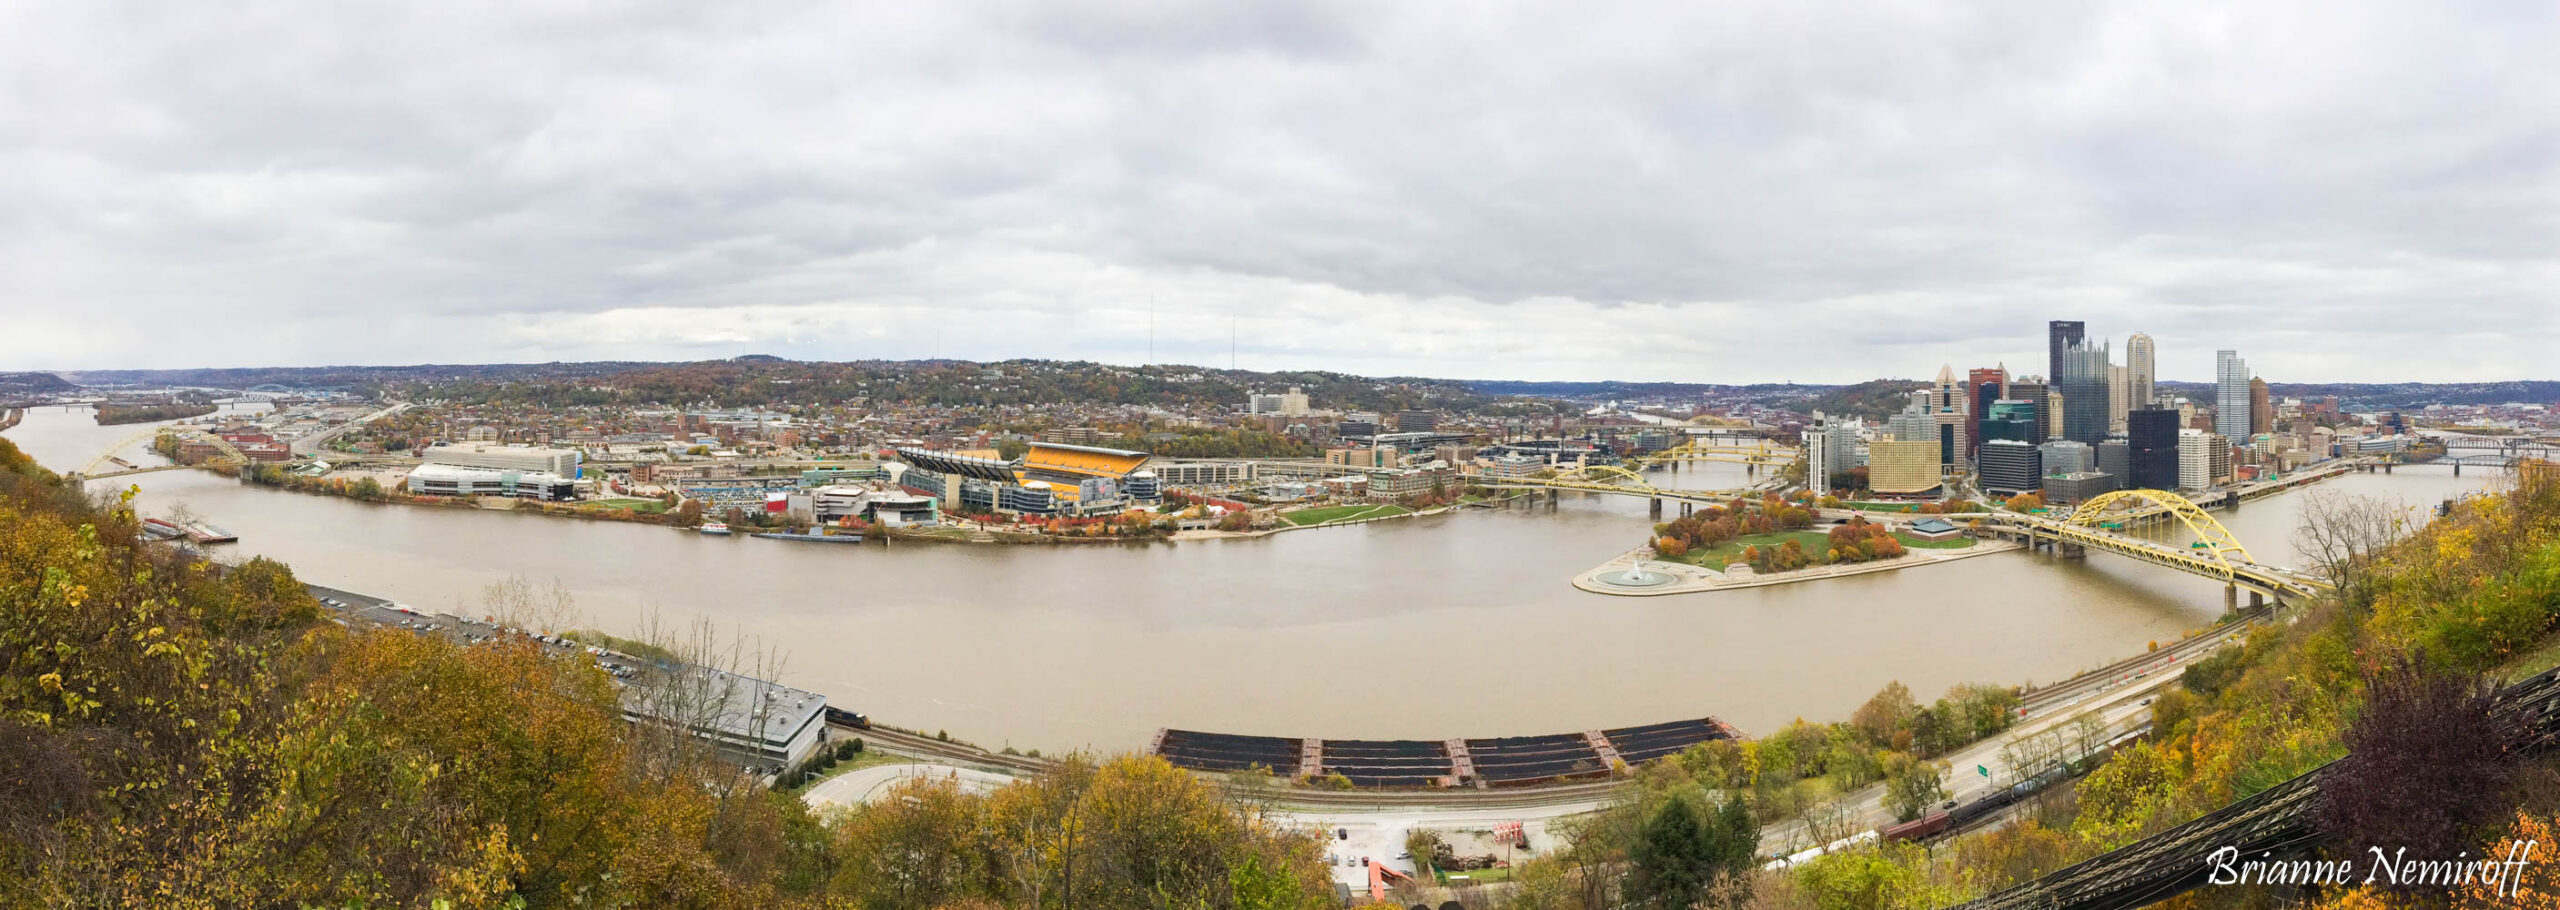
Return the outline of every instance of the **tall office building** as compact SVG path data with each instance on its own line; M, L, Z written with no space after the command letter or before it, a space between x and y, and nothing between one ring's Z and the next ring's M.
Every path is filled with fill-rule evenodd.
M2095 468L2092 447L2075 441L2065 440L2050 440L2038 446L2041 464L2049 473L2066 474L2091 470Z
M1827 427L1815 426L1802 430L1807 487L1814 496L1827 496L1831 493L1830 478L1834 457L1830 450L1831 435Z
M1831 477L1859 466L1859 423L1854 419L1829 417L1818 419L1816 425L1803 430L1809 486L1817 496L1833 493Z
M2008 381L2005 367L1969 369L1966 392L1969 407L1966 428L1969 442L1967 456L1972 457L1976 455L1984 438L1983 422L1988 418L1995 403L2006 398Z
M2037 409L2029 402L2013 399L1999 399L1990 404L1987 415L1979 421L1980 433L1976 444L1977 452L1981 443L1997 439L2022 442L2033 444L2041 441L2044 435L2035 424Z
M2230 439L2219 433L2186 428L2180 432L2177 450L2179 488L2197 490L2207 489L2230 480L2232 468Z
M1995 495L2023 493L2040 489L2043 470L2040 452L2034 445L2008 440L1994 440L1983 444L1980 450L1978 471L1981 490Z
M2245 361L2232 350L2217 351L2216 390L2214 431L2228 438L2241 439L2250 435L2250 417L2249 374Z
M2132 405L2129 367L2112 363L2109 367L2109 411L2108 422L2110 434L2123 432L2128 412Z
M2063 398L2062 437L2094 446L2108 435L2108 377L2111 364L2109 349L2104 341L2092 344L2084 341L2067 346L2061 353L2063 371L2057 379Z
M2130 444L2126 437L2112 436L2095 447L2096 470L2121 480L2129 475L2131 462Z
M1934 441L1936 433L1934 418L1924 410L1916 407L1907 407L1902 411L1890 416L1886 422L1886 432L1896 441Z
M2026 403L2030 409L2030 424L2031 434L2026 441L2039 442L2051 435L2049 410L2050 404L2047 385L2041 377L2026 377L2022 379L2013 377L2009 383L2009 399Z
M2127 410L2153 407L2156 378L2156 354L2153 340L2148 334L2136 332L2128 337L2126 345L2126 366L2128 377L2130 406Z
M2273 432L2274 409L2268 385L2262 378L2252 378L2250 382L2250 436Z
M2084 340L2085 324L2080 321L2066 321L2056 320L2048 322L2049 361L2046 376L2058 385L2064 374L2063 360L2065 351L2068 347L2081 344Z
M2179 464L2177 451L2179 435L2183 426L2178 409L2146 408L2129 412L2128 423L2129 468L2124 480L2125 488L2167 490L2177 486Z
M1970 406L1964 386L1956 377L1951 365L1943 365L1936 379L1931 402L1931 415L1937 439L1941 447L1941 465L1948 468L1960 469L1967 461L1971 447L1968 429Z

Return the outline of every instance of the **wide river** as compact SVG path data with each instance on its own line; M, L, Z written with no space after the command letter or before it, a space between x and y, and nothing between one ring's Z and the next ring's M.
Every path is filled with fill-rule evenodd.
M582 626L629 634L652 618L678 626L700 618L787 655L781 679L886 721L998 746L1135 750L1159 727L1337 738L1438 738L1563 732L1713 715L1760 734L1796 718L1841 719L1881 686L1898 679L1926 699L1961 681L2024 683L2058 679L2209 625L2223 610L2218 583L2102 553L2075 562L2017 552L1811 583L1638 599L1580 592L1569 578L1640 543L1648 525L1641 500L1569 496L1556 507L1481 511L1248 539L1134 546L822 546L691 534L650 526L377 504L252 488L199 471L136 475L146 515L182 506L241 535L217 553L279 558L313 582L476 616L487 586L514 575L572 591ZM51 468L73 470L138 427L96 427L88 410L37 409L6 435ZM2391 476L2351 474L2321 487L2429 504L2490 482L2491 472L2404 467ZM2298 565L2290 543L2303 493L2290 493L2218 514L2262 562ZM1704 466L1658 477L1666 486L1731 487L1743 480L1739 466Z

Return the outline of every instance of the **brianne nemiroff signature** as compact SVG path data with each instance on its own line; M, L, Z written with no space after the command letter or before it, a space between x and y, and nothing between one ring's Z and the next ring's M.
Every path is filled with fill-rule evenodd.
M2352 859L2270 859L2266 853L2258 859L2241 860L2238 848L2224 846L2207 857L2210 885L2381 885L2391 887L2466 887L2482 885L2493 887L2499 897L2513 897L2520 887L2523 872L2539 842L2523 841L2510 844L2504 858L2470 858L2467 851L2453 859L2418 859L2408 857L2406 847L2387 853L2379 845L2368 849L2370 857L2359 877L2359 863Z

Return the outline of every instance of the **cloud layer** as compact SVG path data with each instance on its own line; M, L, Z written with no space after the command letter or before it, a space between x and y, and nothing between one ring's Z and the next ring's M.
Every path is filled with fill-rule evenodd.
M760 351L804 358L1045 357L1175 361L1496 378L1845 381L2001 360L2040 372L2043 319L2082 318L2097 335L2153 334L2170 378L2208 378L2213 348L2237 347L2269 378L2299 380L2551 378L2560 322L2560 26L2551 6L2327 3L1442 5L1089 3L278 5L249 11L39 2L0 11L0 367L48 368L708 357Z

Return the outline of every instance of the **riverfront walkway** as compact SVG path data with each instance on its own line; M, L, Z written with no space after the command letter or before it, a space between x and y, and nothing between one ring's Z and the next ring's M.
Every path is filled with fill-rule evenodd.
M1572 584L1583 591L1619 596L1662 596L1771 586L1919 567L1993 553L2025 550L2025 544L1996 540L1982 540L1962 549L1908 549L1902 557L1857 563L1824 565L1774 574L1758 574L1747 567L1728 573L1685 563L1668 562L1648 557L1650 546L1642 546L1574 577Z

